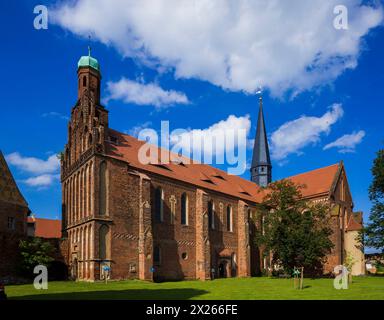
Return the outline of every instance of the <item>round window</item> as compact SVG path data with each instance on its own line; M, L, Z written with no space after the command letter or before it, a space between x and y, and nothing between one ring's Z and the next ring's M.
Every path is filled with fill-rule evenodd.
M188 254L185 252L183 252L181 256L183 260L186 260L188 258Z

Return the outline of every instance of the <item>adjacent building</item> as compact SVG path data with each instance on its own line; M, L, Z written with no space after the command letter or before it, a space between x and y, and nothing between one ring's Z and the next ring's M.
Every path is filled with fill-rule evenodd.
M27 217L30 212L26 201L20 191L15 181L3 155L0 150L0 276L6 276L13 273L17 263L18 247L19 240L23 238L26 234L26 223Z
M61 220L53 219L37 218L33 215L28 217L27 224L27 235L31 237L36 237L48 239L61 239Z

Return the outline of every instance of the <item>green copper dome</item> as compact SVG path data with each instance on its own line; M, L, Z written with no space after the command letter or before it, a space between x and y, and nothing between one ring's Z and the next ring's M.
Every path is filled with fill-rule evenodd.
M79 59L78 64L78 68L85 67L91 67L99 72L100 72L100 67L98 61L94 58L89 55L87 56L83 56Z

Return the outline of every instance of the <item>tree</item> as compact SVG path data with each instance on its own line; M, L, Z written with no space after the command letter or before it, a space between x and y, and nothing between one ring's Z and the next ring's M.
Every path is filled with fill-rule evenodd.
M28 275L32 274L35 266L40 265L45 265L47 268L53 260L54 261L53 257L54 249L53 245L50 242L42 240L41 238L28 238L30 239L20 241L19 245L21 257L21 271Z
M367 226L363 230L364 240L364 244L367 246L384 251L384 150L380 150L377 152L377 156L373 163L373 166L371 170L373 178L372 183L369 188L369 197L373 204L369 217L370 221Z
M294 267L303 267L307 272L316 272L321 268L324 257L328 254L333 246L332 242L329 238L332 232L329 226L329 206L319 203L314 203L303 199L301 191L305 186L295 184L289 180L282 180L269 184L267 192L260 206L264 218L263 229L257 232L256 240L257 244L263 246L267 252L272 252L273 259L273 263L282 266L286 272L292 273Z

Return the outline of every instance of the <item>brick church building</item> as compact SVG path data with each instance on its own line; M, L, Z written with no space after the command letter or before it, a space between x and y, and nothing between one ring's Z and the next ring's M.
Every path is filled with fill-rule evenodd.
M61 161L62 203L62 230L68 252L64 253L73 279L91 281L100 279L102 267L106 265L111 267L111 279L173 280L188 279L206 280L212 277L247 277L259 274L261 270L269 266L269 261L261 253L252 240L254 229L261 227L262 220L257 211L257 205L262 199L259 189L271 182L271 165L261 100L251 173L251 181L235 176L205 164L188 164L178 161L167 164L142 164L138 159L138 151L145 142L111 129L109 125L108 112L100 103L100 88L101 76L99 62L89 55L80 58L77 69L78 79L78 99L71 111L71 118L68 125L68 139ZM348 248L352 248L358 264L356 273L364 273L362 248L357 249L354 237L347 237L350 225L355 233L362 225L361 213L353 213L353 203L343 162L291 177L294 182L307 184L302 194L310 200L328 202L331 210L332 239L335 246L324 267L328 273L336 265L342 263Z

